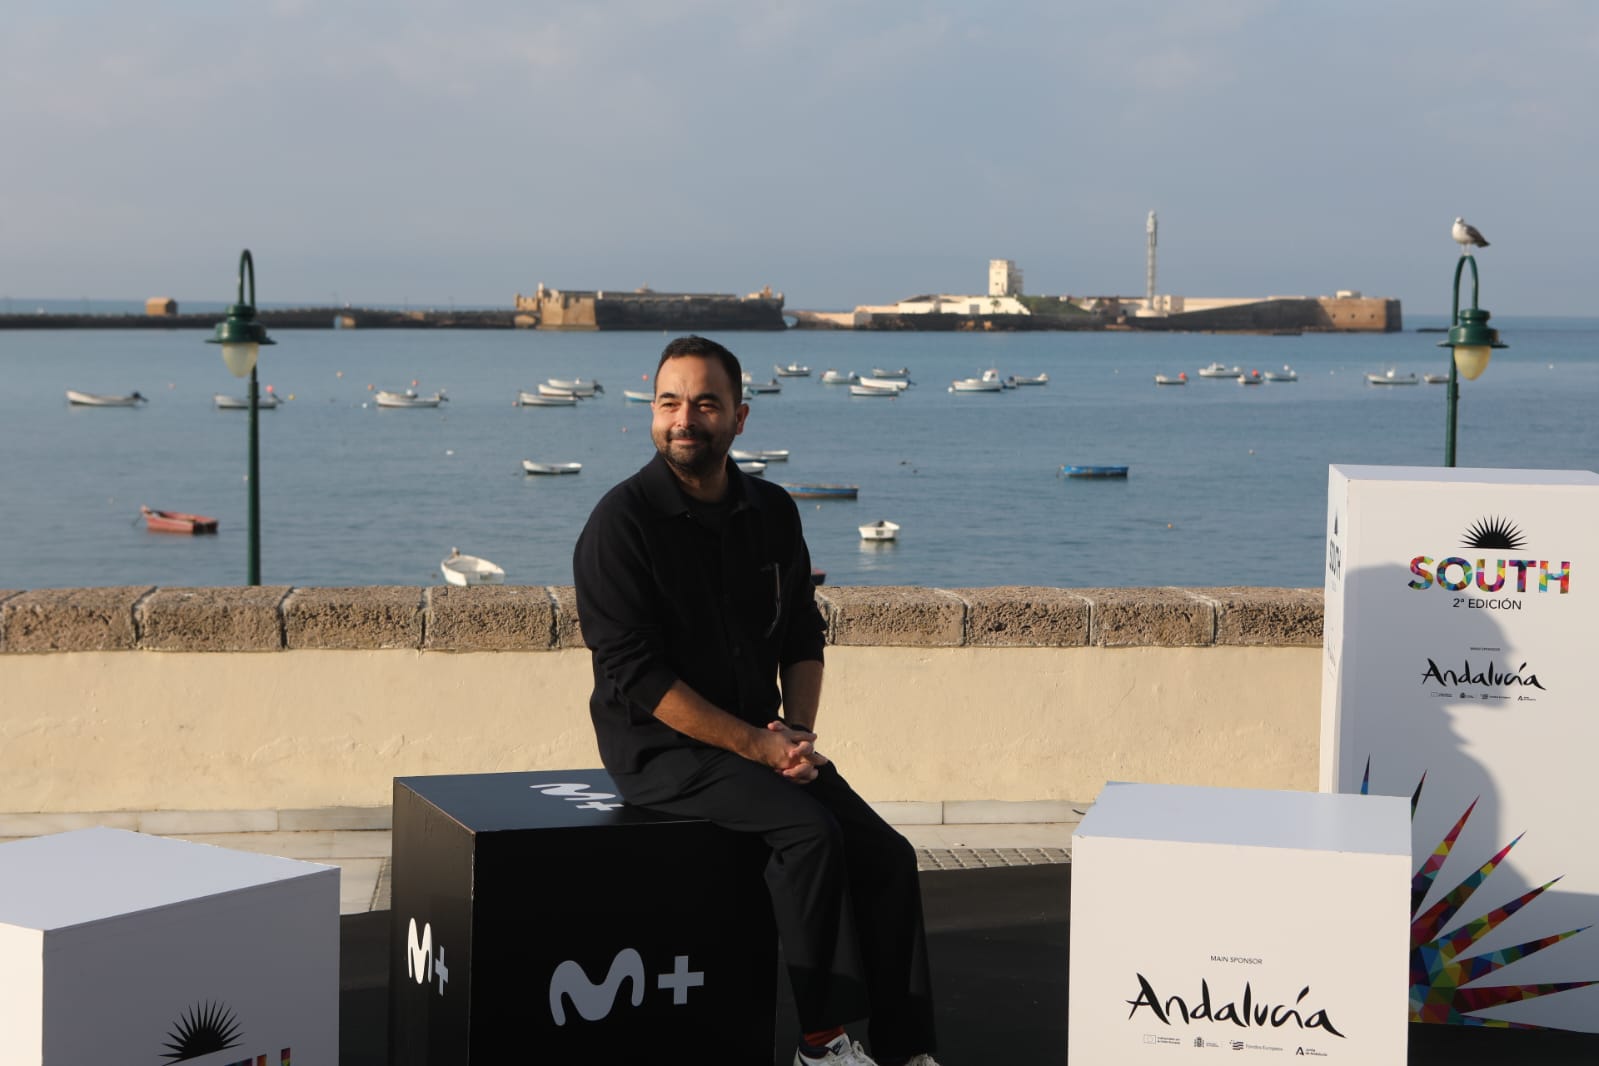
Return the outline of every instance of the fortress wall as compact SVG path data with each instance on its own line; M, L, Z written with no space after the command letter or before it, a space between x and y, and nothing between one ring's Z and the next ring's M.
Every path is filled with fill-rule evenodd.
M1332 298L1322 297L1317 302L1325 317L1325 328L1343 330L1387 332L1399 332L1402 328L1400 301L1386 298Z
M540 328L557 329L597 329L596 300L592 295L574 296L557 294L545 296L539 303Z
M686 295L630 296L603 297L597 301L594 314L597 326L602 329L749 330L781 330L787 328L783 319L781 298L741 298L728 296Z
M1316 298L1279 297L1245 303L1217 302L1206 308L1197 307L1203 301L1183 299L1183 312L1162 316L1129 316L1126 323L1135 329L1256 332L1278 330L1328 330L1366 332L1394 332L1402 328L1399 300L1383 298Z

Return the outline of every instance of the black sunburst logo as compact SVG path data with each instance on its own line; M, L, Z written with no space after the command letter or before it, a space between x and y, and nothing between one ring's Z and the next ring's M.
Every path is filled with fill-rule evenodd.
M1469 548L1518 550L1524 547L1526 542L1525 535L1510 520L1499 517L1488 517L1478 521L1468 528L1465 535L1464 546Z
M176 1063L235 1046L240 1043L240 1028L234 1015L225 1005L218 1003L202 1003L189 1008L168 1035L169 1041L165 1046L170 1049L163 1057L169 1063Z

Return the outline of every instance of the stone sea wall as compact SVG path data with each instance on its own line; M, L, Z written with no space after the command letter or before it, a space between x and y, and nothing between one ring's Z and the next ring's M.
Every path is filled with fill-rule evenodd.
M597 767L587 704L593 678L570 587L380 587L350 588L185 588L140 587L0 592L0 745L7 772L0 776L0 813L325 809L384 805L396 775ZM1238 588L1055 589L1015 588L823 587L817 596L828 625L827 674L818 742L867 798L937 821L956 807L1001 821L1046 820L1115 779L1309 790L1316 786L1322 618L1321 590Z

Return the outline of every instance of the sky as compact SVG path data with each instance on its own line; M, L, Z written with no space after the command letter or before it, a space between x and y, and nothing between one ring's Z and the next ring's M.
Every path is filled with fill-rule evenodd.
M986 292L988 259L1016 260L1030 293L1143 294L1146 215L1159 212L1159 292L1193 296L1321 295L1343 288L1403 299L1407 314L1447 311L1457 253L1449 224L1462 214L1492 242L1479 256L1482 305L1499 315L1597 314L1596 215L1583 207L1599 175L1599 5L1589 1L1255 0L964 3L845 0L322 1L298 0L11 0L0 8L0 298L230 299L240 250L252 249L260 302L504 306L536 286L748 293L770 284L795 309L840 309L928 292Z

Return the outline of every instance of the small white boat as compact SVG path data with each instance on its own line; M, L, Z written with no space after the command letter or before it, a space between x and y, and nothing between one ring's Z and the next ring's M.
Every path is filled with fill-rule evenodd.
M1430 384L1446 384L1448 381L1448 374L1431 373L1423 375L1425 383Z
M574 407L578 402L577 398L571 395L561 396L548 396L523 390L518 392L519 402L522 406L558 407Z
M585 398L604 392L603 386L595 380L575 379L561 379L549 378L546 383L552 387Z
M988 369L982 375L980 380L987 381L997 381L1000 385L1001 389L1013 389L1017 387L1016 380L1014 376L1001 377L996 369Z
M249 398L232 396L225 394L214 394L214 404L217 409L229 410L240 409L247 410L249 406ZM279 400L275 393L258 394L257 406L258 410L275 409L279 404Z
M1237 378L1242 372L1241 368L1237 366L1228 367L1221 363L1215 361L1198 371L1199 376L1209 378Z
M954 392L1000 392L1004 389L1002 382L996 378L990 379L985 376L981 378L972 378L958 379L952 382L949 391Z
M857 385L891 391L902 391L906 389L912 384L908 379L886 378L878 376L861 378Z
M857 383L849 385L850 396L859 397L886 398L894 399L899 396L901 390L891 387L882 387Z
M1047 385L1049 378L1047 373L1042 373L1032 376L1013 376L1012 380L1016 386L1040 386Z
M109 407L132 407L142 402L148 402L146 398L136 391L130 394L120 395L90 394L74 390L66 390L66 396L70 405Z
M578 474L581 470L582 464L577 462L555 463L541 463L523 459L522 464L525 474L534 475L565 475Z
M1155 375L1155 383L1160 386L1182 386L1187 384L1187 377L1186 372L1180 372L1177 376L1159 375Z
M545 382L538 385L536 390L540 395L557 398L591 398L594 394L593 390L581 390Z
M735 464L740 471L752 476L763 476L767 466L765 462L757 460L747 460L745 461L735 461Z
M426 396L419 395L413 390L408 389L403 392L387 391L381 390L375 393L374 401L379 408L435 408L449 399L442 391Z
M811 373L811 367L795 363L785 366L774 365L774 371L778 377L808 377Z
M872 368L872 377L883 379L908 380L910 371L907 367L902 367L896 370L877 368Z
M781 392L781 384L774 379L764 383L758 382L750 382L745 385L746 390L753 394L775 394Z
M1242 386L1257 386L1263 384L1264 379L1258 370L1251 370L1238 376L1237 381Z
M1267 381L1276 382L1296 382L1298 379L1298 374L1286 363L1281 371L1269 370L1265 372L1264 376Z
M790 453L787 449L759 450L742 450L734 449L729 453L735 462L748 462L752 461L771 462L784 462L788 461Z
M821 382L825 384L853 384L858 383L860 379L858 375L852 371L848 372L840 372L830 368L821 375Z
M896 523L885 520L878 521L858 527L862 540L873 541L890 541L895 540L901 527Z
M459 586L466 586L504 583L505 573L503 569L490 561L474 556L460 554L457 548L452 547L451 554L440 562L440 569L447 583Z
M1369 384L1386 386L1409 385L1418 385L1420 380L1415 373L1399 374L1395 369L1391 368L1383 374L1369 373L1365 377Z
M648 404L653 402L653 393L639 390L624 390L623 394L625 401L629 402L642 403Z

